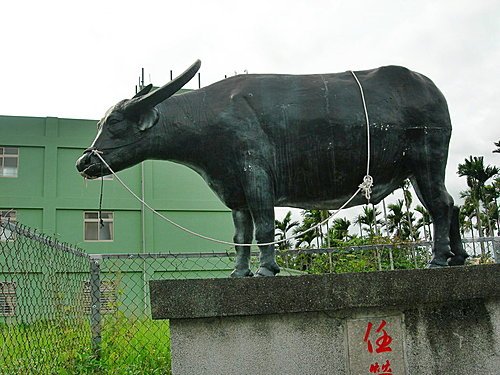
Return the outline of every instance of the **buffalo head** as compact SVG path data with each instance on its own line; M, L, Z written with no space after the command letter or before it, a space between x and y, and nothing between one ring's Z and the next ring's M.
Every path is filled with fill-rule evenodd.
M134 165L152 156L150 152L155 141L154 136L149 132L152 127L163 120L161 113L157 106L180 90L196 73L200 67L201 63L198 59L193 65L176 78L157 90L152 90L152 85L146 86L131 99L122 100L110 108L99 122L97 135L90 147L85 150L83 155L76 161L76 167L82 176L92 179L111 173L108 169L94 153L95 150L100 153L102 157L113 171L118 171Z

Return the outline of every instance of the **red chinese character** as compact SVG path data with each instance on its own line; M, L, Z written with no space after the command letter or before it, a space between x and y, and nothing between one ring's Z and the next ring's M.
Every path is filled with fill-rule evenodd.
M391 364L389 360L387 360L385 364L382 365L382 372L384 372L380 375L388 374L392 374Z
M390 352L393 349L389 346L392 341L392 337L389 335L387 333L384 329L387 323L385 320L382 320L378 328L377 327L376 333L382 332L381 336L374 341L377 347L375 350L376 353ZM371 322L369 322L366 329L364 340L367 344L367 348L368 352L373 353L373 346L369 338L373 325Z
M370 365L369 371L370 373L379 374L380 370L380 366L378 362L374 362L376 363Z
M387 360L381 367L378 362L374 362L376 363L370 365L369 372L374 374L385 375L391 375L393 374L392 370L389 365L391 365L389 360Z

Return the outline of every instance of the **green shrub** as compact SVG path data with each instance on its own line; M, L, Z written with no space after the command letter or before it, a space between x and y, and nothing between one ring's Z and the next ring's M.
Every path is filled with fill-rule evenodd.
M86 322L66 324L51 321L17 325L5 324L0 325L0 375L28 374L65 374L69 375L94 374L132 375L167 374L171 374L169 331L168 321L153 321L149 319L131 320L119 314L106 317L103 321L102 340L102 348L99 359L95 357L91 345L90 324Z

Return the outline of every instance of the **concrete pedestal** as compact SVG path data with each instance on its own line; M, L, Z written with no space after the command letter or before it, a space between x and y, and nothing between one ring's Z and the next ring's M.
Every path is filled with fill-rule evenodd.
M171 329L172 366L174 375L191 374L335 374L366 375L375 374L487 374L500 375L500 264L437 269L333 275L238 279L170 280L150 282L153 319L170 319Z

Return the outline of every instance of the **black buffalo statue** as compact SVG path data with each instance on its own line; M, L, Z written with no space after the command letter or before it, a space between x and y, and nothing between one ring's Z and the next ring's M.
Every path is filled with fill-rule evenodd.
M311 209L332 209L340 207L357 189L366 173L367 155L367 137L365 117L359 88L351 72L307 75L251 74L231 77L203 88L174 96L197 72L201 64L199 59L181 75L153 92L150 84L130 99L122 100L108 110L98 124L98 133L93 143L77 161L77 169L84 177L95 178L111 173L92 150L98 150L113 171L119 171L148 159L170 160L187 166L200 174L210 187L232 211L235 229L234 243L251 244L255 232L257 244L271 243L274 238L274 206L287 206ZM371 158L370 173L374 180L371 202L376 204L410 178L420 200L432 217L434 228L433 256L429 266L462 265L467 255L459 238L458 211L444 183L449 141L452 129L446 101L439 89L425 76L395 65L374 69L355 72L365 92L371 137ZM260 245L260 267L255 273L260 276L271 276L279 272L274 245ZM233 277L253 276L249 268L250 246L236 246L237 257ZM366 203L366 198L360 193L349 203L349 207Z

